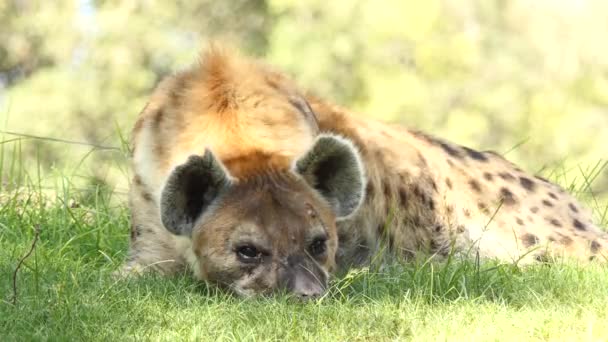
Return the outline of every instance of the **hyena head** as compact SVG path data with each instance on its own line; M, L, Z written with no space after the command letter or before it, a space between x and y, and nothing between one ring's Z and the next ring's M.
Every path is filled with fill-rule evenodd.
M348 217L356 211L364 196L364 173L358 153L350 142L339 137L330 135L320 135L308 151L294 162L289 170L269 170L247 179L233 179L220 160L208 149L203 156L190 156L187 162L175 168L167 180L161 196L161 217L164 225L171 233L191 237L200 273L206 280L229 288L242 295L268 294L278 290L286 291L302 298L312 298L323 294L327 286L329 273L334 269L337 244L336 221Z

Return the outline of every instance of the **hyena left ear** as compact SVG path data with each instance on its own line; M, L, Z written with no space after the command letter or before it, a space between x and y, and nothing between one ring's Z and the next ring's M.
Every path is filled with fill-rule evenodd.
M350 141L335 135L320 134L311 149L295 163L295 171L303 176L331 205L338 219L343 219L354 213L363 200L364 196L365 179L364 170L358 151Z
M203 156L193 155L188 158L187 162L175 168L168 178L162 192L160 206L161 220L166 229L177 235L190 236L197 220L222 193L230 187L229 175L222 165L208 149Z

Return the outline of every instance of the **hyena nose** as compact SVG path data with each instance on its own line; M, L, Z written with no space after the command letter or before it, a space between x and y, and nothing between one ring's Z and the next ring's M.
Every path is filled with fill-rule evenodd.
M316 279L310 275L303 274L303 272L298 272L295 276L293 284L292 292L299 298L303 300L309 300L318 298L325 292L325 288L319 279Z

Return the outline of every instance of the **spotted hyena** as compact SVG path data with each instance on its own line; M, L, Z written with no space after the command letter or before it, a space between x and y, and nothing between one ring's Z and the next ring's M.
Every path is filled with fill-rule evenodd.
M608 237L593 223L589 210L558 186L523 171L494 152L480 152L415 131L359 117L316 98L303 95L289 78L258 62L212 47L196 65L161 82L136 122L133 132L133 178L130 194L132 225L130 253L123 272L154 270L167 275L188 267L195 276L246 295L266 293L283 288L305 298L322 294L333 271L367 263L381 246L387 246L395 254L407 257L422 252L444 255L453 247L460 250L474 246L482 257L530 261L559 254L584 260L607 253Z

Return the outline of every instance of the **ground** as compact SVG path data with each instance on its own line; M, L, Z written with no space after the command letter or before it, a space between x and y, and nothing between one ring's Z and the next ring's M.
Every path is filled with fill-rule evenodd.
M73 194L66 190L57 201L39 203L36 191L5 198L0 207L0 314L0 340L132 340L138 339L169 340L388 340L401 339L422 340L567 340L601 340L608 336L608 293L608 268L597 264L583 266L569 263L520 267L509 264L484 263L478 265L473 258L466 260L453 259L445 263L422 260L406 265L397 265L380 273L372 268L350 273L333 282L329 295L318 301L303 303L284 298L241 299L197 283L187 276L169 278L149 276L139 280L115 280L112 275L126 257L129 213L118 197L114 206L103 196L90 195L81 200L71 201ZM19 260L30 249L36 224L41 228L40 238L33 253L18 271L16 305L12 305L13 287L12 277Z

